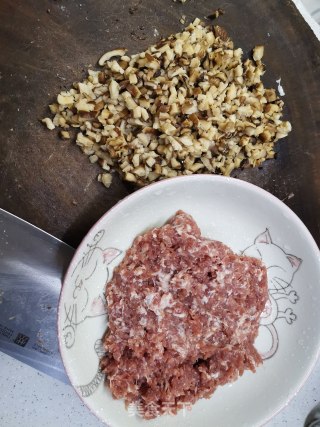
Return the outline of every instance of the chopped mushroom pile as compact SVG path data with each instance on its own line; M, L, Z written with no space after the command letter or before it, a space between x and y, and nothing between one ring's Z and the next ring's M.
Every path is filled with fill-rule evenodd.
M287 136L291 129L290 122L281 120L283 101L278 98L275 89L266 89L260 79L265 70L262 61L264 46L256 46L253 51L253 59L242 60L243 51L240 47L236 49L224 30L218 26L207 26L197 19L182 32L168 37L141 53L128 56L125 49L117 49L103 55L98 64L104 67L102 71L88 70L88 76L83 82L75 83L70 90L61 92L50 109L54 116L53 121L48 117L42 120L50 130L57 126L62 128L61 136L65 139L70 138L69 127L78 128L76 143L93 163L98 161L105 173L100 174L98 179L108 187L111 183L110 171L117 170L125 180L141 185L165 178L198 173L216 173L229 175L234 168L261 165L265 160L275 157L274 145L277 140Z

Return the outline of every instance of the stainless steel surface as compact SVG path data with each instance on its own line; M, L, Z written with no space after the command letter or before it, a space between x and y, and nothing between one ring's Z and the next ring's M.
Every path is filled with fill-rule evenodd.
M59 353L56 326L57 309L59 296L63 275L74 253L74 249L66 244L32 225L1 209L0 210L0 350L9 355L58 379L68 383Z

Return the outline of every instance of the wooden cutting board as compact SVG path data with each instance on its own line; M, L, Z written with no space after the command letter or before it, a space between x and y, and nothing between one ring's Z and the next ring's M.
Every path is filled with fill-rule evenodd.
M285 118L291 121L293 129L289 137L279 142L277 159L265 163L262 169L249 169L235 172L234 176L253 183L269 191L290 206L308 227L316 240L320 245L320 44L291 1L267 0L235 0L223 1L188 0L183 4L169 0L134 0L126 1L97 0L93 1L49 0L42 1L2 0L0 4L0 111L1 133L0 156L0 206L34 224L72 245L76 246L96 220L111 207L135 189L116 177L111 188L107 189L95 180L100 168L91 164L74 143L59 140L56 131L49 132L38 120L48 115L47 105L52 102L59 91L82 78L90 64L95 65L104 52L120 46L128 47L131 53L138 52L156 41L155 31L164 36L177 32L183 27L179 20L183 14L189 23L196 17L203 18L219 7L226 12L217 22L226 28L236 45L247 53L258 43L266 46L264 60L267 70L263 79L267 87L277 87L276 80L280 78L285 92Z

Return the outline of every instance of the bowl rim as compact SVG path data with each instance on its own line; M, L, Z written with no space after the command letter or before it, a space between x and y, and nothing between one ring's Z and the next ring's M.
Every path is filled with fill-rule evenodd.
M61 303L64 293L65 285L80 251L83 250L83 245L88 236L109 215L113 212L120 209L130 198L138 198L141 193L153 191L157 187L165 186L178 181L201 181L206 180L219 183L223 181L229 185L235 185L241 188L245 187L249 190L263 197L281 209L284 209L293 220L295 224L301 228L305 238L312 250L317 256L319 262L318 269L320 278L320 250L309 230L297 214L282 201L271 193L264 189L252 183L237 178L218 175L202 174L196 174L194 175L180 176L162 180L152 183L147 186L140 188L129 194L119 201L108 210L93 224L85 235L76 249L69 265L63 277L58 303L56 327L57 331L59 351L66 373L72 387L79 397L86 408L108 427L116 427L113 423L111 424L103 418L99 412L94 410L86 400L81 395L73 381L65 360L62 347L62 339L59 326L61 315ZM261 420L260 426L264 426L285 408L300 391L310 376L320 357L320 334L319 336L318 348L304 376L297 386L295 391L291 392L284 403L270 415Z

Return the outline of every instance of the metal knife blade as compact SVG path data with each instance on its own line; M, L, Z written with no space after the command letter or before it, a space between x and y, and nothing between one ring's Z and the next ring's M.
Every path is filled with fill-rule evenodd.
M58 346L56 322L57 318L57 308L62 279L68 265L74 253L73 248L38 228L0 208L0 351L5 353L35 368L64 382L69 384L61 359Z

